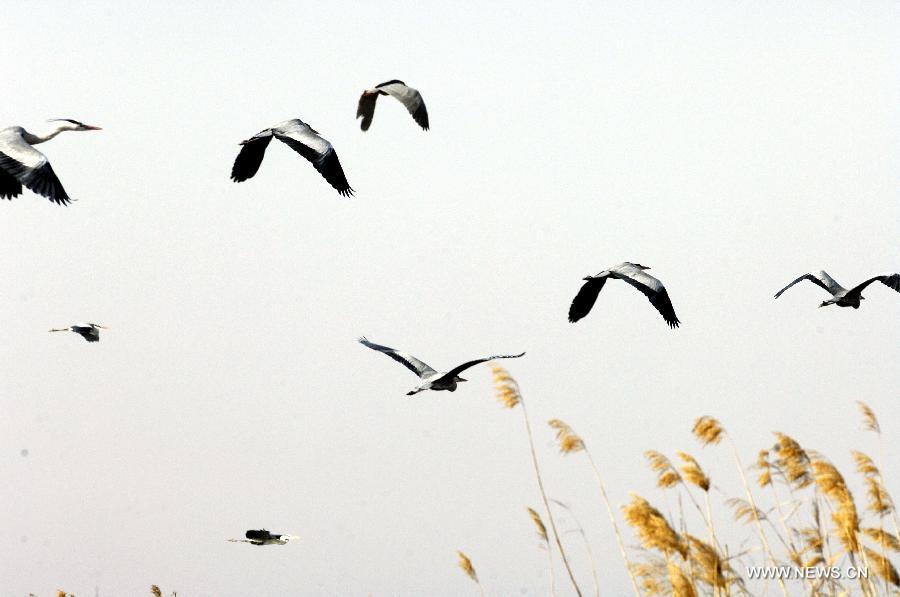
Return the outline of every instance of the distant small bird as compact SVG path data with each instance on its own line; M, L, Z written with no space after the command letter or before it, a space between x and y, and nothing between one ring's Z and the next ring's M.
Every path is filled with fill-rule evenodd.
M47 158L32 146L48 141L64 131L78 131L103 130L99 127L88 125L69 119L54 119L49 122L61 122L47 134L42 136L30 133L20 126L13 126L0 131L0 198L11 199L20 195L23 186L59 205L66 205L72 202L55 173Z
M229 542L245 542L257 545L283 545L291 541L299 539L301 537L290 535L272 534L263 528L262 530L247 530L245 534L246 539L228 539Z
M858 310L861 300L866 299L861 294L864 289L873 282L878 281L896 291L900 292L900 273L886 273L871 278L848 290L839 285L831 276L824 271L819 271L815 273L808 273L800 276L775 294L776 299L789 288L801 281L808 280L821 287L831 294L832 298L821 303L818 307L823 307L834 304L840 307L852 307Z
M579 291L571 303L568 318L570 322L574 323L586 316L591 310L607 279L611 278L623 280L643 293L650 301L671 328L675 328L680 325L664 285L657 279L643 272L650 267L628 262L624 262L594 275L583 278L586 282Z
M468 381L458 376L462 371L481 363L497 359L516 358L522 357L525 353L514 355L498 355L469 361L446 372L437 372L428 365L407 353L373 343L368 341L364 336L357 340L362 344L372 349L383 353L408 368L419 376L422 382L406 395L412 395L425 390L441 391L446 390L452 392L457 389L457 383Z
M261 131L249 139L241 142L242 147L233 165L231 179L235 182L242 182L254 176L258 171L269 143L273 137L283 142L310 162L317 171L343 196L351 196L354 192L347 180L337 155L331 143L320 136L318 132L299 119L291 119Z
M372 89L368 89L363 92L359 100L357 114L357 119L362 118L361 129L366 132L371 124L374 114L376 102L380 95L391 95L400 101L424 131L429 129L429 122L427 110L421 94L415 89L398 80L392 80L377 85Z
M79 323L69 327L49 329L49 332L55 332L70 331L79 334L88 342L98 342L100 338L100 329L110 329L106 326L93 323Z

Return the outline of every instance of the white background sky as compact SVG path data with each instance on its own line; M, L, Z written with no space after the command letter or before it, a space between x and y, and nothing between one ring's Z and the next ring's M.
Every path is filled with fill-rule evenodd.
M524 508L539 505L520 414L496 405L487 366L471 370L459 391L403 396L417 381L406 369L354 342L358 335L411 352L439 369L490 353L529 352L508 365L526 393L550 496L569 502L588 530L608 596L626 592L627 579L585 461L557 456L545 420L558 416L573 425L592 449L617 505L634 489L666 509L641 454L647 449L694 451L713 478L719 524L732 527L721 501L739 492L737 474L723 448L700 449L689 434L695 416L713 414L732 432L748 464L778 429L831 456L863 499L848 450L876 451L872 436L862 432L853 400L865 399L881 417L888 447L884 473L897 496L900 469L893 444L898 418L900 296L880 284L869 287L862 309L815 308L827 295L813 285L798 286L774 302L774 291L804 272L824 268L846 286L899 267L897 163L900 158L900 9L895 2L700 2L678 3L424 2L109 3L28 2L3 10L0 123L42 130L46 118L66 117L105 127L101 133L66 133L42 146L75 203L63 209L29 192L0 206L0 301L5 339L0 345L0 595L48 594L60 587L79 595L141 595L154 582L185 597L233 595L464 595L476 589L455 565L456 548L470 554L489 595L547 594L546 560ZM237 186L228 177L240 140L292 116L308 122L334 144L357 197L343 200L305 161L281 144L272 144L258 177ZM609 283L589 317L572 326L565 315L582 277L624 260L643 262L666 284L683 327L672 332L642 296L623 283ZM422 133L399 103L382 98L368 134L353 119L361 90L396 77L422 90L433 126ZM257 527L303 536L298 544L263 548L224 542ZM98 345L45 330L85 320L112 325ZM579 580L589 588L589 571L573 534L567 536ZM559 595L570 591L557 567Z

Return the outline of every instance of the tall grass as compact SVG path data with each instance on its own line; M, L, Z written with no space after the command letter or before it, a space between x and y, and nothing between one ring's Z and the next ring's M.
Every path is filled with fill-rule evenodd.
M696 456L677 449L678 467L661 452L649 450L644 453L660 489L678 492L678 504L684 495L694 506L703 522L701 533L695 534L681 507L675 516L667 516L647 499L633 492L621 509L621 517L633 531L640 545L627 550L607 490L584 439L560 419L549 420L560 454L585 453L592 469L633 591L637 597L661 595L682 597L768 594L770 581L749 577L750 566L757 566L761 555L763 565L802 569L859 567L868 570L870 578L798 578L793 586L812 596L877 595L900 595L900 575L890 558L900 552L897 512L878 463L862 451L851 452L866 493L865 510L859 508L841 471L821 453L805 448L787 433L775 432L776 446L759 450L752 468L757 471L755 492L734 440L717 419L705 415L695 420L692 433L702 446L714 446L727 439L731 459L743 490L741 496L721 496L722 505L732 512L736 526L723 535L715 525L712 477ZM582 595L562 545L538 465L533 436L518 384L505 369L493 366L494 380L500 401L510 409L522 405L532 460L553 537L577 595ZM882 430L873 410L860 402L864 430L876 434L880 463L884 461ZM600 592L605 573L596 571L586 531L577 524L587 543L596 593ZM529 508L529 514L550 553L550 537L539 513ZM786 581L778 577L776 591L787 597L789 593ZM754 535L734 537L741 534L742 524L750 525ZM702 506L694 494L702 491ZM720 470L716 478L727 476Z

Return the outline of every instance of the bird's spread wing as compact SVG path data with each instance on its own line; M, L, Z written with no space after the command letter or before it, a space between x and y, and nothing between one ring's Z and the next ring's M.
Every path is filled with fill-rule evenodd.
M251 540L262 541L270 539L272 536L269 531L265 530L248 530L245 534L246 538Z
M366 90L361 96L360 95L356 119L362 118L361 127L362 131L367 131L371 125L374 114L376 103L379 93Z
M86 341L91 342L99 342L99 329L87 326L74 326L70 329L76 333L83 337Z
M436 372L435 370L425 363L407 353L395 350L395 349L373 343L369 341L363 336L357 340L362 344L372 349L383 353L406 367L415 373L420 378Z
M870 284L878 280L893 290L900 292L900 273L886 273L871 278L863 282L850 290L847 294L848 297L852 295L858 295Z
M46 157L26 142L20 132L10 131L5 131L0 137L0 170L11 176L22 185L60 205L70 204L70 199ZM7 188L12 190L7 182Z
M317 171L343 196L349 196L353 194L353 190L348 183L337 155L331 143L318 135L307 125L298 120L294 120L285 125L280 125L273 130L275 136L313 164Z
M16 177L9 173L4 168L0 167L0 198L5 199L10 199L19 196L22 191L22 186Z
M263 135L262 133L245 142L234 162L231 173L231 179L235 182L242 182L254 176L258 171L263 160L267 146L271 140L272 134Z
M398 99L406 108L416 122L424 130L429 130L429 122L427 110L423 99L419 91L406 85L400 81L394 80L377 85L376 88Z
M588 314L592 308L608 277L604 276L602 277L592 278L586 281L574 298L570 306L568 317L570 323L577 322Z
M481 363L497 359L518 358L524 356L525 352L515 355L496 355L470 361L462 364L452 369L442 376L440 377L443 379L453 379L463 371L471 367Z
M662 316L671 329L677 327L681 324L674 311L671 301L663 284L654 277L637 268L631 267L616 270L616 276L642 292Z
M808 273L801 276L794 280L775 294L776 299L788 289L794 285L804 280L808 280L821 287L834 296L845 290L832 278L825 271L820 271L815 273Z

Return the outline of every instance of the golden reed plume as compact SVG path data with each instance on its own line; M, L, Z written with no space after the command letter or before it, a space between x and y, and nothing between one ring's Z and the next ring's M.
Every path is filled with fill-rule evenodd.
M771 472L772 466L769 460L769 450L760 450L758 454L757 461L755 467L756 469L761 471L759 477L757 478L757 482L760 487L770 486L772 483L772 477Z
M470 559L466 554L461 551L457 551L458 557L458 565L474 582L478 583L479 581L476 571Z
M549 544L549 540L546 527L543 522L539 514L532 508L528 507L527 510L537 530L539 537L545 542Z
M582 593L572 570L560 538L549 503L534 446L533 435L525 403L518 384L515 380L506 370L494 364L491 368L498 399L505 407L511 409L520 404L525 425L533 465L539 490L545 507L555 543L557 547L569 578L578 597L582 597Z
M556 430L556 437L559 444L560 453L567 454L582 451L586 448L582 439L572 430L570 426L558 419L553 419L547 422L550 427Z
M873 410L865 403L861 401L857 401L857 405L863 416L864 429L880 435L881 431L880 426Z
M810 458L800 444L790 437L782 433L776 432L777 443L774 449L777 455L775 463L779 470L783 472L788 482L796 489L801 489L809 485L813 481L810 472Z
M860 552L861 548L858 537L859 529L859 520L855 504L843 477L835 466L818 454L811 462L814 481L821 492L832 501L835 507L832 517L835 526L835 534L847 551L855 554Z
M681 460L685 463L680 469L684 479L700 488L705 492L708 492L710 487L710 479L704 472L695 458L684 452L678 451L677 454Z
M864 478L864 482L866 486L868 500L867 509L873 513L882 516L893 513L895 509L891 496L887 492L883 485L881 475L879 470L872 459L864 453L857 451L853 451L852 454L855 461L857 470Z
M724 431L719 422L714 418L707 416L702 416L696 420L693 429L693 433L698 440L704 445L716 445L721 441L721 437Z
M672 552L677 552L683 558L687 558L687 547L681 537L672 528L660 512L650 505L648 501L636 494L631 492L631 503L622 507L626 521L637 530L642 546L646 548L655 548L668 555Z
M657 451L651 450L647 450L644 454L652 470L657 473L657 485L662 488L670 488L683 481L681 476L667 457Z
M870 567L874 569L875 573L887 583L893 584L895 586L900 587L900 576L895 568L890 561L884 554L876 552L868 548L865 548L865 557Z
M515 381L504 368L495 365L491 367L495 388L497 392L497 399L507 408L513 408L520 403L521 398L518 387Z
M697 595L695 588L683 571L679 566L670 561L667 566L668 576L671 587L673 597L696 597Z

